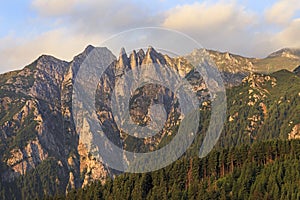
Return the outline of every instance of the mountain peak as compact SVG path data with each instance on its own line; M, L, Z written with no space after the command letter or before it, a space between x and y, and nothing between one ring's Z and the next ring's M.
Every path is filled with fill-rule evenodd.
M84 52L89 53L95 48L94 46L90 45L89 45L85 48Z
M126 51L124 47L122 47L120 51L119 56L120 60L122 57L124 60L125 57L128 58Z
M124 47L122 47L120 51L119 57L117 61L116 68L116 70L117 74L121 74L125 72L127 68L130 68L130 61L127 55L126 51Z
M147 55L153 53L157 54L157 52L152 46L148 46L148 48L146 54Z
M143 62L145 64L152 63L165 64L165 60L162 54L158 52L151 46L149 46L146 53L145 58Z
M165 60L162 54L157 52L152 46L149 46L146 52L146 54L143 49L140 49L137 53L134 49L131 54L127 54L125 49L124 47L120 49L120 51L116 66L116 70L118 73L116 74L120 74L124 72L124 70L128 69L129 68L133 68L140 65L144 64L155 63L164 64L165 62Z
M145 56L145 53L143 49L140 49L137 53L138 57L142 58L142 60Z
M52 60L59 60L59 59L54 57L54 56L44 54L40 56L37 58L37 61L41 61Z
M269 55L268 58L277 57L285 57L289 58L300 59L300 49L294 48L285 48L281 49Z
M132 68L134 68L138 65L137 54L135 50L132 50L134 51L130 54L129 58L130 60L130 64Z
M42 55L36 59L33 63L33 64L35 63L38 67L39 68L44 68L46 66L51 67L49 66L56 68L58 66L64 66L65 69L68 64L68 62L63 60L61 60L53 56L49 55Z
M68 68L69 62L62 60L59 59L49 55L41 55L40 57L31 64L25 68L33 69L37 69L37 70L45 72L53 77L59 77L63 76L63 75Z
M156 50L152 47L154 46L149 45L148 48L149 51L153 51L154 49L154 51Z

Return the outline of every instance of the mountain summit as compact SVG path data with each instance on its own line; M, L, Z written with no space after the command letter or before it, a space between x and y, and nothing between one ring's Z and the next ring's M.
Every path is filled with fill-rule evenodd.
M282 57L291 58L300 59L300 49L286 48L279 50L269 55L268 58L278 57Z

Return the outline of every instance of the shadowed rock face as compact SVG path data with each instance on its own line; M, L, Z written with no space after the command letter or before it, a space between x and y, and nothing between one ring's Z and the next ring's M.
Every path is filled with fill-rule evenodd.
M184 75L191 71L192 67L188 65L184 66L182 59L172 59L165 55L158 53L153 47L149 47L145 53L141 48L137 54L135 50L128 56L124 49L121 49L120 55L117 61L107 69L101 80L96 94L98 115L101 122L102 127L108 138L115 142L115 144L127 150L138 152L145 152L155 149L165 135L171 134L171 129L174 128L172 124L177 124L179 119L179 114L180 110L178 106L178 100L170 89L156 84L147 84L142 87L136 89L131 95L129 110L132 120L138 125L145 126L156 120L150 117L153 114L150 108L151 105L158 104L165 105L165 107L167 118L167 123L162 130L156 136L143 139L137 139L129 135L123 130L118 128L113 118L114 117L122 118L122 111L118 110L119 116L113 116L111 106L112 95L114 90L118 92L116 99L118 105L124 108L124 107L129 106L123 101L133 81L124 81L123 79L130 70L137 71L133 74L133 78L139 79L144 70L150 65L156 65L160 68L164 68L169 65L173 70L178 71L184 68L186 71ZM149 73L153 73L158 76L161 76L160 71L149 71ZM118 143L116 138L121 138L122 144ZM135 143L140 144L137 146L131 146Z
M5 181L11 182L21 175L26 174L37 167L41 163L46 160L52 159L56 160L58 170L57 175L57 183L59 183L60 192L64 192L66 188L80 187L81 183L80 178L80 168L79 155L77 150L79 142L72 120L71 111L72 83L81 64L87 55L94 48L89 46L83 53L75 57L71 63L59 60L51 56L41 56L34 62L22 70L8 74L0 75L5 77L1 83L0 87L1 95L1 121L0 129L1 153L1 160L6 167L1 170L1 178ZM70 179L72 183L68 183Z
M298 66L294 71L295 74L299 76L300 76L300 66Z

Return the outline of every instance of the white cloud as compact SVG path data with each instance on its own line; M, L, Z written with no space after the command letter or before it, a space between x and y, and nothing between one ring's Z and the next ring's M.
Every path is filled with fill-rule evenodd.
M37 10L41 16L57 16L70 12L73 8L80 0L33 0L32 3L33 8Z
M277 43L279 47L290 47L299 48L300 46L300 42L299 38L300 32L300 18L293 20L287 27L276 35L274 36L273 41Z
M68 0L64 1L58 0L34 0L32 4L33 8L43 17L55 17L59 20L61 24L66 25L66 24L72 29L77 32L78 31L92 34L90 33L108 32L113 33L140 26L147 26L157 24L158 19L157 12L154 17L154 13L142 3L138 4L134 1L130 0L126 1L122 0L113 0L115 1L107 0Z
M268 22L279 24L287 24L295 14L296 12L300 10L300 1L298 0L279 0L279 1L275 3L272 7L266 10L265 15L266 18Z
M226 29L239 28L244 25L251 22L253 18L245 11L243 7L239 7L237 4L231 3L219 2L215 4L208 4L206 0L206 2L202 3L197 2L193 4L178 6L174 8L169 11L165 20L163 24L167 27L178 29L193 29L205 31L205 30L210 29L210 30L215 29L225 28Z
M189 34L199 42L206 48L215 49L223 51L229 51L235 53L253 57L263 57L280 48L289 47L300 48L299 38L300 32L300 19L296 19L292 20L292 18L300 8L300 0L281 0L276 3L263 14L256 13L256 14L242 6L236 1L226 2L221 0L214 3L208 1L198 2L191 4L180 5L169 10L166 15L163 25L166 27L175 29ZM274 23L281 23L280 31L275 32L273 25L269 24L270 20ZM264 19L268 18L268 22Z
M197 3L182 5L178 6L168 11L163 25L166 27L171 28L188 33L202 44L206 48L212 48L227 51L231 51L244 54L249 55L249 51L252 47L254 38L254 33L248 30L254 29L257 26L256 21L257 16L235 2L231 2L219 1L213 4L208 1L205 1L201 3L195 2Z
M98 44L100 43L99 39L102 37L93 37L85 35L75 34L77 35L71 34L65 29L57 29L44 33L37 37L32 39L28 39L16 38L12 36L0 39L0 46L4 47L6 48L0 48L0 58L1 62L0 73L10 70L19 69L32 62L39 56L43 54L50 55L66 60L72 60L73 56L77 55L81 51L89 44Z

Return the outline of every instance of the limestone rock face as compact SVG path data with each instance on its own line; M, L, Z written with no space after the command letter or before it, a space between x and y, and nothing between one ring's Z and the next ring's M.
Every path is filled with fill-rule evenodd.
M11 171L8 171L3 178L7 178L7 181L11 180L14 176L23 175L29 170L34 168L38 165L49 156L47 152L45 152L37 138L34 140L30 141L24 149L15 149L11 151L11 157L7 159L7 164L11 169Z
M0 155L1 161L6 166L1 171L1 179L8 182L12 182L20 176L24 175L30 172L46 160L56 160L58 172L57 183L62 190L81 187L80 174L80 159L77 150L79 138L75 130L71 112L72 96L72 83L81 64L88 54L95 47L89 46L83 53L75 57L73 61L69 63L46 55L40 57L34 62L26 67L22 70L5 74L1 81L0 88L1 93L0 108L1 113L0 122L0 144L1 142L0 150L7 153Z
M295 125L292 130L290 134L289 132L288 138L289 140L296 139L300 139L300 124L296 125Z
M102 163L100 162L91 154L89 152L85 145L81 142L78 146L78 152L80 156L80 170L82 175L83 180L82 187L88 185L92 182L97 181L101 181L102 184L104 184L106 180L109 176L108 171Z

